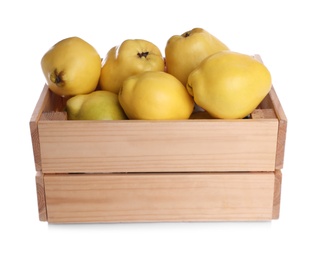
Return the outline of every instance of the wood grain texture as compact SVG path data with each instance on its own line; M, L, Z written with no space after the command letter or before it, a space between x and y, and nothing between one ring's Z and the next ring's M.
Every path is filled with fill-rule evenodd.
M36 171L40 171L42 169L41 166L41 162L40 145L38 129L38 125L36 121L30 121L29 125L30 129L31 138L33 151L33 156L34 160L35 168Z
M278 137L277 144L277 148L276 163L275 168L278 169L282 169L283 167L284 162L285 146L286 141L287 123L287 119L278 97L274 88L272 88L269 95L274 107L274 108L279 120Z
M46 201L45 194L45 187L44 180L44 176L40 171L36 173L36 184L37 198L38 206L39 220L42 221L47 221Z
M59 112L52 111L54 112L48 111L50 112L43 112L41 116L40 120L45 120L49 121L58 120L67 120L67 112L63 111L57 111Z
M127 222L200 221L270 221L273 217L274 190L275 176L273 172L262 173L258 172L250 173L195 173L135 174L46 174L44 178L46 197L48 222L56 223L93 222Z
M280 211L281 193L282 177L282 173L280 170L276 170L275 173L275 177L274 194L273 212L273 219L279 219L280 215Z
M256 120L252 119L244 120L212 120L159 121L139 120L134 121L128 120L106 122L102 121L40 121L38 125L40 140L42 170L46 173L81 172L140 172L223 171L273 171L275 163L278 123L277 119Z
M277 142L277 153L276 158L275 169L282 169L283 167L284 162L285 144L286 140L287 124L287 119L283 109L277 95L275 90L273 86L270 91L268 96L261 102L260 107L261 109L266 110L267 108L271 108L273 109L275 114L279 121L278 133Z
M38 127L38 122L41 120L63 120L67 119L67 115L64 111L66 99L56 95L52 93L49 89L47 85L45 85L40 95L36 105L31 116L29 124L32 143L34 159L35 167L36 171L42 171L41 158L41 153L39 136Z
M35 166L36 171L38 171L42 170L41 165L41 161L40 144L38 128L38 121L40 120L42 113L47 106L49 102L49 92L47 87L44 87L41 93L33 112L29 123L31 136Z
M268 119L272 118L276 119L277 118L273 109L255 109L251 114L251 118L254 119Z

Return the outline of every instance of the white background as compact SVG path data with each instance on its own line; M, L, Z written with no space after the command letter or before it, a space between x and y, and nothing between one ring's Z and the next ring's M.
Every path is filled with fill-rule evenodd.
M194 0L170 1L100 1L59 1L12 0L0 2L0 85L1 126L0 229L0 259L176 259L287 259L315 259L314 239L315 225L314 200L315 196L314 147L314 98L315 52L314 27L315 21L313 1L300 0L258 1L233 0L207 1ZM227 44L232 50L248 54L260 54L264 62L271 72L275 88L288 118L288 126L282 189L280 219L269 222L171 223L53 225L38 220L35 173L29 127L29 121L35 105L44 84L44 79L40 66L40 58L55 42L70 36L78 36L91 43L103 57L108 49L128 38L142 38L153 42L164 52L165 43L173 34L180 34L195 27L202 27Z

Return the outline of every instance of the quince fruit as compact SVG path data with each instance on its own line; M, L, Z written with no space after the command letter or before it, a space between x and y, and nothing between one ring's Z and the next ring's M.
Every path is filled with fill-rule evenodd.
M122 42L121 46L116 46L110 49L106 57L102 62L102 66L100 78L99 85L101 89L110 91L118 94L119 90L122 85L124 80L130 76L138 74L145 71L164 71L165 67L164 59L158 47L151 42L141 39L129 39Z
M226 45L214 36L205 30L201 28L195 28L191 30L186 32L181 35L175 35L170 38L167 42L165 49L165 53L166 67L167 72L173 75L180 80L182 84L186 85L188 77L191 71L195 69L200 63L204 59L209 56L215 53L220 51L229 49Z
M74 96L67 100L66 106L66 110L68 115L68 120L122 120L127 118L124 112L119 103L117 94L108 91L98 90L87 94L83 94Z
M190 73L186 87L188 91L194 98L196 104L208 112L213 118L234 119L243 118L252 112L260 103L269 92L272 84L271 79L271 75L266 66L253 57L248 55L230 51L223 51L210 56L205 59L195 70Z
M56 94L62 96L71 96L89 93L95 90L97 86L101 69L101 59L95 48L87 42L78 37L70 37L60 41L50 48L44 55L41 60L41 65L48 87Z
M194 105L194 101L187 91L184 85L176 78L170 74L160 71L148 71L130 77L125 80L121 89L118 95L119 101L129 119L145 119L154 120L158 119L163 120L174 119L172 120L183 119L188 119L193 111Z

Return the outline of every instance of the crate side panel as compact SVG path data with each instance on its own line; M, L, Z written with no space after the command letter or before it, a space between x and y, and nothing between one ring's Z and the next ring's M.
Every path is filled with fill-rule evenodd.
M274 187L274 172L268 173L236 173L180 174L78 174L67 174L45 175L45 182L48 218L48 222L63 223L86 222L143 222L184 221L267 221L272 219Z
M274 88L270 91L270 97L272 101L274 107L275 113L276 113L279 120L279 127L277 144L276 165L275 169L282 169L283 167L284 162L285 146L286 140L287 124L287 120L286 116L279 99Z
M36 179L36 188L37 196L38 208L39 220L42 221L47 221L46 199L45 196L45 191L44 174L43 176L42 172L38 171L36 174L35 181Z
M243 120L235 121L213 120L209 121L153 122L138 121L134 122L128 121L111 122L55 121L41 121L39 125L43 173L82 172L149 172L184 171L188 172L193 171L274 171L278 120Z
M278 168L275 172L275 179L274 198L273 215L273 219L278 219L280 215L280 211L281 193L282 178L282 174L281 170L278 170Z
M64 115L65 112L58 112L64 110L66 99L52 93L49 89L47 85L45 85L41 93L31 116L29 124L32 143L33 152L35 167L36 171L42 171L41 164L41 159L40 144L38 128L38 122L41 120L55 120L56 118L60 119L60 115L63 114L63 119L67 119ZM47 114L53 115L52 117L46 117ZM43 116L44 115L46 116L44 119Z
M29 124L31 137L33 154L34 162L36 171L40 171L41 169L41 160L40 145L38 129L38 123L34 121L31 121Z
M279 121L278 133L277 148L276 161L275 168L278 169L283 169L286 138L287 126L287 118L275 90L273 86L269 93L266 97L261 103L259 107L263 109L264 110L269 109L271 108L274 112Z
M49 91L47 86L44 86L44 87L40 95L36 105L31 116L31 118L29 124L32 143L33 152L35 167L36 171L40 171L41 169L41 162L40 145L38 129L38 121L39 121L43 111L47 107L50 102L49 101Z

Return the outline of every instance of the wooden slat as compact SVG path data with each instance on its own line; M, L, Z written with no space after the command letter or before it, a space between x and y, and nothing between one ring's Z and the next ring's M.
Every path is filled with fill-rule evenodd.
M275 168L278 169L282 169L283 167L284 160L285 146L286 137L287 125L287 119L283 109L276 93L274 88L272 88L269 95L273 105L274 109L279 121L278 137L277 142L277 148L276 163Z
M40 150L39 135L38 131L37 122L35 121L30 121L29 125L30 127L30 131L32 143L33 153L35 167L36 171L42 170L41 169L41 157Z
M276 160L275 169L282 169L283 167L284 160L285 146L286 137L287 125L287 119L283 109L276 93L274 87L272 87L268 95L259 106L263 110L271 108L273 109L275 114L279 121L279 125L277 141L277 153Z
M45 86L42 91L33 112L29 123L31 136L33 151L35 166L36 171L38 171L42 170L41 165L41 160L40 145L38 129L38 121L39 121L43 111L48 105L50 100L48 88L49 87Z
M137 222L188 221L250 221L271 220L273 216L274 190L275 178L274 172L253 172L251 173L199 173L131 174L46 174L44 178L47 206L48 222L62 223L75 222Z
M38 171L36 175L36 182L37 198L38 206L39 220L42 221L47 221L46 201L45 195L45 191L44 176L42 173L43 172Z
M44 173L81 172L165 172L169 171L178 172L185 171L189 172L194 171L274 171L278 126L278 121L274 119L257 120L249 119L247 120L196 120L174 121L149 121L145 120L131 121L127 120L106 122L102 121L40 121L38 125L40 134L42 168Z
M273 219L278 219L280 215L280 209L281 193L282 175L281 171L280 170L276 170L275 173L275 177L274 194L273 212Z

